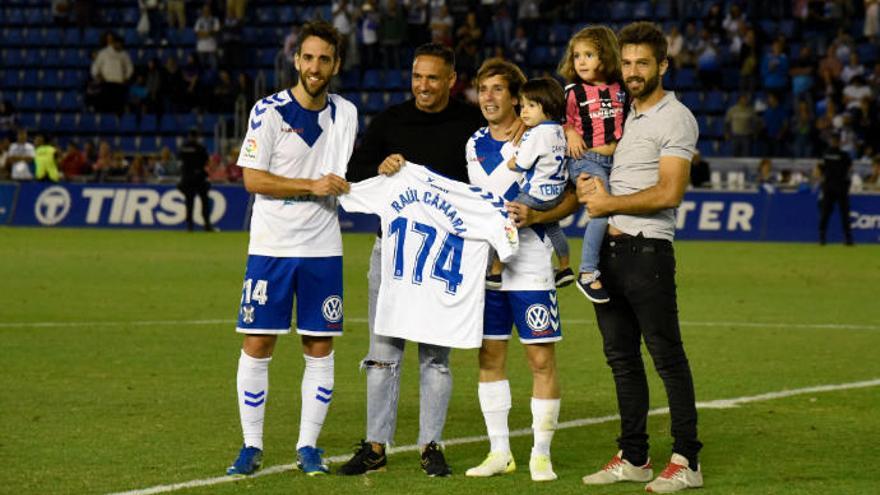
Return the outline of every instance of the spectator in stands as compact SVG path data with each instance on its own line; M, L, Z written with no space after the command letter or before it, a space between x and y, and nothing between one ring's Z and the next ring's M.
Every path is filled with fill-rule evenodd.
M196 44L196 51L203 66L216 69L218 62L218 38L221 27L219 20L213 15L210 6L207 4L202 8L200 17L197 20L194 27L197 39Z
M8 101L0 98L0 138L4 137L11 138L16 127L14 106Z
M401 65L401 46L405 39L406 35L407 25L403 9L397 0L387 0L381 14L379 32L379 36L382 52L382 60L383 68L387 69L392 68L400 71Z
M863 35L872 43L877 43L880 32L880 0L864 0L865 21L864 22Z
M218 73L218 78L216 82L213 86L212 95L209 106L210 111L217 113L222 113L227 112L234 107L237 95L236 91L236 87L229 71L222 69Z
M453 47L453 42L452 34L454 23L453 19L447 6L443 3L432 16L430 25L431 35L431 41L446 46Z
M127 85L134 71L131 59L123 47L121 38L109 32L106 38L107 44L103 49L99 51L91 67L91 74L95 81L101 85L101 91L96 102L96 106L99 111L112 112L120 114L124 111L127 94Z
M201 201L201 210L205 232L213 231L210 218L210 201L208 195L210 185L207 180L206 166L208 161L208 153L204 146L200 143L198 130L192 129L187 133L187 138L181 146L178 151L182 164L180 181L177 188L184 194L186 211L186 227L188 231L193 231L193 213L195 197L198 195Z
M815 59L811 48L808 44L804 44L800 49L798 56L794 61L791 67L790 72L792 88L792 95L795 99L800 98L808 98L811 102L811 91L814 83Z
M722 37L725 31L724 24L725 17L720 3L715 1L709 8L706 15L703 20L703 29L710 33L712 42L713 44L718 45L723 41Z
M200 84L201 68L198 59L191 53L187 55L186 64L181 71L181 75L184 85L184 96L183 101L186 108L190 110L202 108L202 96L200 90Z
M167 24L169 28L175 28L179 33L188 27L186 16L185 0L166 0L166 14Z
M227 155L225 164L227 172L228 181L234 183L241 182L243 173L241 167L237 164L239 155L239 147L231 146Z
M7 164L8 153L10 145L10 141L8 137L4 136L0 136L0 180L5 180L9 178L9 168L10 168Z
M757 35L754 28L748 28L744 34L738 58L739 72L739 89L741 92L754 93L758 85L758 75L759 69L760 53L757 42Z
M115 150L112 155L111 167L105 172L103 179L106 181L115 182L121 182L126 180L129 166L129 162L121 150Z
M129 86L128 101L128 111L142 116L147 110L147 103L149 95L144 76L143 74L136 74L133 83Z
M835 56L833 47L829 47L824 58L820 61L818 69L818 75L823 84L826 94L835 91L840 85L840 76L843 69L843 63Z
M740 35L741 31L747 27L746 17L739 5L735 3L731 3L729 7L728 12L722 23L723 28L726 34L726 39L731 42Z
M716 89L720 87L721 79L721 66L719 50L714 39L709 30L704 28L700 34L700 38L701 42L698 47L696 54L697 62L697 72L702 87L706 89Z
M223 66L228 69L236 70L245 66L246 52L243 38L244 20L237 16L235 10L228 10L224 20L221 35L222 46Z
M759 190L762 190L768 192L773 192L778 182L776 175L773 170L772 159L765 157L760 160L757 169L757 173L754 181Z
M357 19L357 8L346 0L333 0L331 15L333 25L344 39L343 45L345 49L344 65L343 70L346 71L358 65L359 59L358 46L356 33ZM292 52L291 54L291 66L293 63ZM295 42L293 46L293 51L295 51ZM293 81L297 81L294 77Z
M60 179L60 175L58 165L59 150L50 139L46 138L42 135L36 135L34 142L35 154L34 158L35 170L35 180L46 180L57 183Z
M683 48L679 56L679 67L695 67L696 63L696 55L700 48L701 44L701 39L695 22L691 21L686 24L683 36Z
M725 139L732 143L733 156L737 157L752 156L753 142L759 122L758 117L751 102L749 94L741 93L736 104L728 109L725 118Z
M682 57L684 46L684 38L680 32L677 24L672 24L666 38L668 46L668 55L673 69L677 69L682 67Z
M87 167L91 168L91 165L97 160L98 156L98 152L93 141L91 140L86 140L83 145L82 151L86 158Z
M410 46L419 46L427 41L428 31L428 0L407 0L403 3L406 9L407 27L407 39Z
M770 53L766 54L761 63L761 74L763 87L769 91L778 95L784 94L787 90L789 86L788 76L789 70L789 62L788 57L784 51L784 45L782 40L776 39L772 44Z
M492 18L492 27L494 34L496 45L507 46L509 45L512 39L513 29L513 20L511 19L509 11L504 3L499 3Z
M236 18L244 20L246 15L246 9L248 0L227 0L227 4L226 11L234 13Z
M163 7L160 0L138 0L139 8L142 15L146 15L148 20L148 35L146 41L148 45L159 42L164 46L167 45L165 20L162 14Z
M145 162L145 157L141 154L136 154L133 158L126 175L127 182L140 184L148 181L150 174Z
M11 178L14 180L29 180L33 179L33 173L35 153L35 146L28 141L28 135L27 130L22 128L17 131L17 141L11 144L7 153L7 165L10 171Z
M842 116L838 114L836 102L830 98L826 98L825 103L825 113L816 120L815 127L821 142L823 146L831 141L831 134L836 132L843 124Z
M224 183L228 182L228 177L226 165L219 154L212 154L208 160L207 171L207 180L211 183Z
M70 0L51 0L51 12L54 24L61 27L65 27L70 23L71 5Z
M71 180L89 174L90 171L85 153L79 150L75 141L71 141L67 144L67 148L61 159L60 166L61 173L66 180Z
M97 158L93 164L92 168L95 174L94 178L96 182L104 182L105 178L109 175L110 171L113 167L114 158L109 143L106 141L101 141L98 147L98 154Z
M163 178L167 176L175 176L179 175L181 167L179 161L173 155L170 148L164 145L161 149L153 170L154 175L158 178Z
M93 6L94 0L74 0L74 18L81 35L87 27L92 26Z
M843 88L843 102L846 109L858 117L862 117L862 108L866 105L870 106L870 103L874 96L871 87L866 84L864 77L860 76L854 76L847 85Z
M527 32L533 32L537 27L540 21L541 12L540 9L540 0L518 0L517 22L524 27Z
M766 149L766 154L773 157L780 157L785 155L787 151L787 138L789 127L788 116L788 112L781 104L778 96L772 92L767 95L767 106L762 115L764 134L764 141Z
M187 92L187 84L179 67L177 59L171 56L166 59L161 86L165 104L170 111L177 112L187 110L186 94Z
M849 60L848 65L844 66L840 74L840 78L843 84L846 85L856 76L865 76L866 69L860 62L858 54L856 52L852 52L849 56Z
M146 89L146 94L145 103L147 112L153 114L162 114L164 109L162 104L163 92L163 74L159 64L159 59L153 58L147 62L144 78L144 82Z
M483 34L478 22L476 13L472 9L466 15L464 24L456 30L456 52L463 51L465 46L469 44L473 44L479 47L482 44Z
M381 16L376 5L376 0L366 0L361 9L362 13L360 19L359 29L360 37L360 43L359 47L361 56L362 70L375 69L378 65L379 59L378 50L379 28L381 20Z
M519 66L524 67L529 65L529 56L530 42L525 26L521 25L516 27L514 37L509 48L509 54L512 62Z
M699 188L705 187L709 184L711 175L710 167L709 163L705 160L699 152L695 152L691 161L690 174L690 182L693 188Z
M792 151L795 158L805 158L813 156L813 142L814 137L813 132L814 116L811 107L807 101L803 100L798 100L796 106L794 116L792 120L792 132L793 136L792 145Z
M871 174L865 179L864 184L864 188L867 190L871 190L876 191L880 190L880 154L878 154L873 156Z

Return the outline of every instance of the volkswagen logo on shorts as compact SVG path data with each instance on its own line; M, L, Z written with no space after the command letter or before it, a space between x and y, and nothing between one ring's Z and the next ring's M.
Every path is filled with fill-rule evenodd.
M38 197L35 203L34 212L36 218L41 224L50 226L55 225L62 221L67 215L71 207L71 198L69 193L64 187L58 186L53 186L44 190Z
M341 321L343 317L343 305L341 297L337 295L332 295L325 299L322 305L322 312L324 317L328 322L333 323Z
M550 313L548 307L543 304L532 304L526 311L526 322L530 329L537 332L545 331L550 326Z

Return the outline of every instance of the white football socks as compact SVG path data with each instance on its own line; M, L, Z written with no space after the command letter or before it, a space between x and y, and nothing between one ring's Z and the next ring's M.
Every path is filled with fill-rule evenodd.
M320 358L304 355L305 367L301 387L302 400L299 438L296 449L306 446L315 447L331 402L334 384L334 351L328 355Z
M508 379L491 382L480 382L478 386L478 393L481 409L485 420L487 431L490 441L490 452L510 453L508 417L511 406L511 393Z
M560 399L541 399L533 397L531 400L531 409L533 417L533 421L532 425L534 436L534 442L532 450L532 454L550 455L550 447L554 433L557 427L560 407Z
M263 449L263 428L266 402L268 393L268 370L271 357L261 359L251 357L242 350L238 365L237 378L237 389L240 417L245 446Z

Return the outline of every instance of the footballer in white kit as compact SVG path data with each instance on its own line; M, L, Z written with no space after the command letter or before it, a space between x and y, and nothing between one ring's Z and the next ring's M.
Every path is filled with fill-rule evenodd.
M490 243L502 260L512 259L518 247L517 231L504 208L502 199L479 188L449 179L423 166L407 162L399 172L391 176L381 175L352 185L350 193L339 197L340 203L347 211L379 214L382 224L382 282L379 289L375 327L376 334L446 347L479 348L483 337L482 317L485 287L484 278Z
M342 246L336 196L349 189L344 177L357 132L357 111L354 105L341 97L327 92L329 81L339 70L342 38L332 25L320 20L304 24L294 60L300 77L295 87L265 97L253 106L237 164L243 168L245 187L255 195L251 218L248 256L236 331L245 334L237 375L238 401L244 444L235 462L227 470L228 475L248 475L260 468L263 442L263 423L268 395L268 369L278 335L290 333L293 303L296 299L296 331L301 335L305 365L301 386L302 402L299 438L297 442L297 467L310 476L329 472L316 445L333 394L334 364L331 337L342 334L343 313Z

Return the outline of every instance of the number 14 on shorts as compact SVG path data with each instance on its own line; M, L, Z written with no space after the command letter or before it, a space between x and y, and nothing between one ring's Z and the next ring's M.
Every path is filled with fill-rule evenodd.
M267 292L268 290L268 284L267 280L256 280L254 284L254 279L245 279L243 286L241 304L249 304L253 301L260 305L265 305L268 300Z

